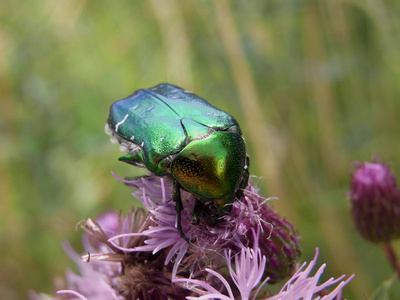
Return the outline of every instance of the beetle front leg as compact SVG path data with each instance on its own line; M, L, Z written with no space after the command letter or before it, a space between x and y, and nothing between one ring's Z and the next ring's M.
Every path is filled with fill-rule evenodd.
M182 230L181 219L181 213L183 209L183 204L182 202L180 190L181 186L176 180L174 180L172 196L173 196L173 200L175 203L175 209L177 213L177 228L179 232L181 237L187 242L190 243L189 239L186 237Z

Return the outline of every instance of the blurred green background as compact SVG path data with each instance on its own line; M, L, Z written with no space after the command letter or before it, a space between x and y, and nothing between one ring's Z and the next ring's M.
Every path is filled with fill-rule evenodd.
M136 90L167 82L189 89L236 117L242 127L251 159L251 174L262 177L258 184L265 196L277 196L273 206L298 229L301 235L302 260L310 261L317 245L320 249L319 263L327 262L324 278L355 273L356 277L345 289L344 295L351 299L366 299L379 284L391 277L392 272L379 247L364 241L355 233L346 196L351 161L369 160L374 153L382 156L396 174L400 174L399 132L400 116L400 2L377 0L303 0L235 1L221 0L81 1L77 0L15 1L0 0L0 194L0 294L3 299L24 299L28 290L54 293L53 283L74 265L64 253L61 245L66 239L80 252L81 231L75 232L75 224L81 219L93 217L110 208L125 211L134 203L130 190L111 176L111 169L122 177L138 175L141 170L118 162L119 150L103 132L110 104ZM400 292L400 284L396 282L392 292L393 300Z

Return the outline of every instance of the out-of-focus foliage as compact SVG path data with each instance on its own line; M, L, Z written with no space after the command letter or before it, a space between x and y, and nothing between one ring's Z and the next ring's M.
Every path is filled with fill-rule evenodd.
M125 210L134 203L129 190L111 176L111 169L121 176L135 176L144 171L117 162L118 146L112 145L103 130L110 104L140 88L149 87L161 82L169 82L193 91L237 118L244 132L251 161L251 174L261 176L260 186L266 196L280 197L274 207L297 227L302 237L303 260L311 260L316 246L321 248L320 260L328 263L326 274L333 276L356 273L356 277L345 290L345 296L351 299L363 299L393 274L379 248L358 237L350 218L347 192L349 165L354 160L367 160L375 153L381 155L400 176L400 100L400 1L314 0L286 1L171 0L165 1L87 1L79 0L11 1L1 0L0 5L0 204L0 296L5 299L24 299L28 289L53 293L53 283L63 276L65 268L72 266L60 245L66 239L79 251L81 233L73 231L75 224L83 218L92 217L109 208ZM394 283L393 295L400 294L400 287Z

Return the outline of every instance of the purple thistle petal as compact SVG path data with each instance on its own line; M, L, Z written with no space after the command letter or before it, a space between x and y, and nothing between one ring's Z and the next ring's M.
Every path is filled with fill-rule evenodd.
M258 246L258 242L254 244L255 248L243 248L240 253L236 254L234 262L236 271L233 270L232 265L232 261L231 250L225 252L225 256L230 275L234 283L240 291L241 299L245 300L249 299L251 293L254 287L258 285L262 277L265 268L266 260L265 256L261 256L261 252ZM202 283L200 286L206 290L201 291L202 296L198 297L192 297L189 299L210 299L214 298L227 299L235 299L231 288L228 281L220 274L213 270L206 268L206 271L219 279L228 291L229 297L218 292L216 293L215 289L210 285L206 283ZM192 279L177 279L172 282L186 282L198 285L199 281ZM260 235L253 232L257 241Z
M220 274L210 269L206 268L205 270L211 274L217 277L223 284L229 293L229 297L219 292L212 286L204 281L199 280L195 279L180 278L176 278L171 282L178 283L185 283L184 287L189 290L190 290L202 296L198 297L190 296L186 298L189 299L195 300L202 299L212 299L233 300L235 299L230 286L226 279ZM201 287L203 290L194 287L194 286ZM193 286L189 286L188 284L193 284Z
M255 228L260 227L260 246L261 254L266 256L267 260L263 279L269 277L269 283L274 283L278 282L284 278L292 275L295 270L296 263L300 255L297 232L294 229L292 225L276 213L267 203L271 198L264 199L259 195L254 187L249 186L245 189L243 197L233 203L231 214L226 217L226 221L236 228L235 237L226 247L239 252L244 246L253 248L254 239L252 233Z
M242 248L240 254L235 256L235 267L236 271L233 270L231 263L231 250L225 251L225 255L230 275L233 280L235 284L239 289L242 299L248 299L253 289L257 286L261 279L263 275L265 269L266 261L266 257L261 255L261 250L258 248L259 232L255 233L253 229L254 240L256 241L254 244L254 248L251 249L247 248Z
M305 262L288 281L277 295L264 299L265 300L289 300L296 299L311 300L314 295L319 292L343 279L344 275L335 280L332 278L327 281L319 286L317 285L321 275L325 267L325 263L320 267L314 276L310 277L308 276L315 265L319 252L318 248L316 248L316 252L314 258L309 264L307 268L303 271L301 270L306 266ZM354 275L351 275L346 281L342 281L334 290L327 295L323 296L322 300L332 300L336 298L340 295L343 288L348 283L353 279Z
M56 292L58 293L56 294L70 294L75 296L80 299L84 300L88 300L88 298L87 298L81 294L75 291L71 290L60 290Z
M153 199L165 199L166 195L172 195L172 183L167 179L161 177L149 176L144 176L132 179L123 179L118 176L113 172L111 172L114 177L118 180L124 183L128 186L136 190L141 190L143 187L146 191L147 196ZM135 198L140 199L141 195L134 192Z
M172 272L172 279L176 276L177 271L180 264L189 247L188 243L181 237L176 225L176 211L173 203L167 201L165 195L165 189L163 188L161 193L162 197L162 201L154 201L147 197L145 188L143 186L140 199L152 216L153 221L155 222L156 226L151 226L139 234L138 233L117 235L108 240L111 241L124 237L141 235L148 238L143 242L147 245L136 246L133 248L121 247L114 244L114 246L123 251L132 252L150 251L154 254L164 249L171 247L168 251L164 264L166 265L170 263L175 255L176 257ZM164 187L164 182L161 178L161 187Z
M123 298L117 294L117 293L111 286L114 278L121 273L120 263L91 261L91 265L81 260L79 255L71 248L69 244L65 244L64 248L66 252L75 263L79 266L81 275L74 274L70 271L67 272L66 276L68 284L68 290L60 290L60 293L68 293L80 298L81 299L108 299L117 299L122 300Z
M325 268L325 264L321 265L314 276L309 277L311 271L315 265L319 251L317 247L314 258L304 271L305 262L288 281L277 295L262 300L290 300L297 299L310 300L320 291L341 281L333 291L321 298L321 300L329 300L338 299L344 286L348 284L354 277L352 274L347 280L343 281L344 275L336 279L331 278L324 283L318 286L319 279ZM234 272L231 266L231 257L229 252L226 257L228 268L233 281L239 289L241 295L241 299L249 299L251 293L255 292L254 298L260 290L253 291L260 281L261 277L259 274L264 271L265 263L263 259L260 262L260 249L252 249L246 248L235 259L235 264L236 272ZM178 278L172 281L178 283L190 283L203 289L186 286L186 288L200 295L199 297L189 297L186 299L212 299L214 298L235 300L231 287L226 279L220 274L210 269L205 269L210 273L217 277L223 284L229 292L229 296L217 292L211 285L205 282L194 279L184 278Z

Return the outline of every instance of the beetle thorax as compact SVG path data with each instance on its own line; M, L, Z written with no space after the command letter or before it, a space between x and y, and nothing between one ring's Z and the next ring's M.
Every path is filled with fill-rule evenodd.
M171 164L170 171L172 175L182 186L205 202L222 198L229 194L233 195L238 187L243 174L244 165L245 163L244 158L245 148L243 140L238 133L230 132L214 132L204 139L192 141L180 152L174 158Z

